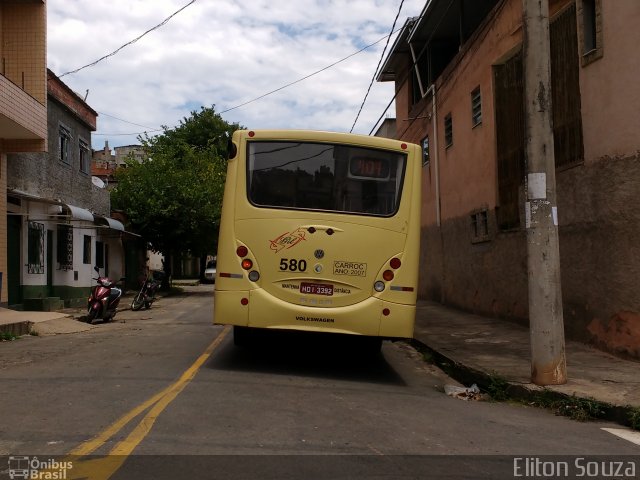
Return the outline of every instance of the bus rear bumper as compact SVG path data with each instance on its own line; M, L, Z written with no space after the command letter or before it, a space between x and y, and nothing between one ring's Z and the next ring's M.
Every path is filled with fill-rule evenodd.
M388 302L373 297L354 305L339 307L316 307L291 304L276 298L262 290L250 291L216 291L214 303L214 323L261 328L308 331L374 336L389 338L412 338L415 318L415 306ZM243 305L242 299L247 299L248 303Z

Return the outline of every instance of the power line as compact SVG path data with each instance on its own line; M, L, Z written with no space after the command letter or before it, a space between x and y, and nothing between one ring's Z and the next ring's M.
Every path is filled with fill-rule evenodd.
M151 129L149 130L157 131L156 127L151 127L128 121L109 114L107 114L103 112L96 112L100 115L106 116L117 120L126 123L144 128Z
M358 120L371 89L371 88L379 70L386 51L391 37L395 29L395 27L403 6L404 0L401 0L398 11L395 18L392 26L391 31L387 37L387 41L385 45L380 58L377 66L375 70L368 88L357 114L352 126L350 130L350 134L352 132Z
M94 66L100 62L116 54L125 47L130 45L136 42L143 37L149 33L161 27L166 24L169 20L186 8L193 4L197 0L191 0L190 2L179 9L173 13L168 17L158 24L146 31L142 34L134 39L122 45L112 52L89 64L83 66L74 70L66 72L58 76L59 79L67 75L76 73L86 68Z
M389 36L384 36L376 41L345 57L335 62L312 73L278 88L261 95L243 103L227 109L218 113L222 114L247 105L282 90L316 75L337 65L373 46L377 44Z

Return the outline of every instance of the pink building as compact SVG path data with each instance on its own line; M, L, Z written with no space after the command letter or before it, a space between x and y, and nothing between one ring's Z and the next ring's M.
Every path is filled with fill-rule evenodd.
M421 296L475 312L527 323L528 312L527 259L524 223L524 110L522 48L522 0L428 0L420 16L407 20L384 64L377 80L396 82L397 138L422 144L424 148ZM590 342L618 354L640 359L640 240L640 134L637 117L640 110L640 57L636 47L640 42L640 3L636 0L550 0L550 30L553 114L565 331L568 337Z

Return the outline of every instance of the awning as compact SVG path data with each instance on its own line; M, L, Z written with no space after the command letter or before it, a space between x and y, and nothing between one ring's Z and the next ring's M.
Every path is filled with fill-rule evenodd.
M95 216L94 224L101 226L105 226L111 229L124 232L125 230L124 225L119 221L109 217L96 215Z
M88 221L93 222L94 218L93 214L88 210L82 208L67 204L64 205L69 209L70 214L73 219Z
M64 204L60 205L51 205L49 208L49 215L58 215L63 214L63 210L65 207L68 211L68 214L72 219L93 222L94 220L94 216L90 211L83 208L68 204Z

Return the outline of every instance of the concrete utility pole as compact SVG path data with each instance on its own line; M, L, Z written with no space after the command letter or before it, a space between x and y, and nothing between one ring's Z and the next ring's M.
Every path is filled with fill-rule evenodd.
M559 252L554 149L552 122L550 56L548 0L523 0L523 64L524 68L526 163L526 219L528 264L529 306L532 382L538 385L552 385L563 384L567 382Z

